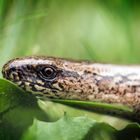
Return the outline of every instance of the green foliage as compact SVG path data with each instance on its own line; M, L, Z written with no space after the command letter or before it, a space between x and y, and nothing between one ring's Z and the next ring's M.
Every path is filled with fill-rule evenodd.
M0 139L2 140L15 139L19 138L22 133L31 125L34 118L35 117L39 119L46 120L47 118L47 117L38 106L36 102L36 98L29 94L27 94L23 91L11 83L6 81L2 79L0 79ZM8 135L7 133L8 131Z
M65 112L64 116L60 119L58 121L50 122L50 118L48 117L50 112L46 112L41 109L37 102L36 98L32 95L23 91L8 81L1 79L0 80L0 116L0 139L3 140L17 139L28 140L28 139L33 140L41 140L45 139L52 140L56 140L60 139L69 140L73 139L80 140L116 140L120 139L135 140L136 138L140 138L140 133L139 135L140 127L137 123L130 123L124 128L120 130L116 130L118 129L112 127L106 123L99 122L86 116L76 117L71 117ZM93 107L97 106L93 103ZM86 105L86 102L83 103ZM129 132L129 135L126 134ZM72 100L71 103L72 105ZM87 104L88 106L88 101Z
M72 139L81 140L123 140L121 139L133 140L137 138L139 138L139 125L135 124L131 124L122 130L119 131L113 128L107 124L105 123L100 123L86 117L78 117L72 118L65 115L64 117L57 121L53 123L48 123L35 120L34 121L33 125L26 131L22 138L22 140L29 140L27 139L33 140L37 139L38 140L48 139L49 140L58 140L56 139L65 140L74 140ZM130 135L127 135L128 131L129 132L132 131L135 133L130 133Z
M115 131L113 128L105 124L101 123L100 124L91 119L89 119L86 117L77 117L73 118L66 116L63 117L63 118L53 123L39 122L41 121L34 120L34 122L33 124L25 134L23 140L28 140L28 139L32 140L36 139L41 140L45 139L54 140L60 139L63 140L63 139L67 140L71 140L75 139L77 140L81 140L86 139L84 140L91 139L95 139L102 140L102 139L106 140L113 139L113 134Z

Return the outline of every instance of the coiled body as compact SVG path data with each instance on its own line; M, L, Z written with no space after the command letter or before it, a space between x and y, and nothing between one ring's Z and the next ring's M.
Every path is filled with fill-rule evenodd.
M133 117L140 119L140 66L121 66L106 64L102 64L94 63L83 61L76 61L57 58L43 57L26 57L24 58L20 58L9 61L3 68L3 73L4 77L14 82L24 89L31 92L35 93L37 96L41 96L51 98L67 99L80 100L95 101L103 103L123 105L133 110Z

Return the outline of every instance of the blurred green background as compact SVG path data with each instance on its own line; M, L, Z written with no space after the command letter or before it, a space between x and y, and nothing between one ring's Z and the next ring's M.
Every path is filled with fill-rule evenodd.
M32 55L36 55L55 56L67 58L92 60L99 62L112 63L131 64L135 64L140 62L140 45L140 27L139 29L140 21L140 2L135 0L105 0L107 1L101 0L29 0L31 1L23 0L0 0L0 71L4 63L5 63L10 59L17 57ZM53 103L48 103L47 109L52 111L54 108ZM63 114L59 108L55 115ZM120 126L117 121L111 120L113 124ZM60 106L60 108L66 108L63 110L69 110L64 106ZM81 112L76 110L77 114L82 114ZM54 117L54 112L49 115Z
M63 0L32 0L28 1L24 0L0 0L0 68L8 60L14 57L30 55L37 55L56 56L72 58L77 59L85 59L97 61L101 62L114 63L140 63L140 58L139 54L140 50L139 43L140 45L140 14L139 1L133 0L112 0L114 1L108 0Z

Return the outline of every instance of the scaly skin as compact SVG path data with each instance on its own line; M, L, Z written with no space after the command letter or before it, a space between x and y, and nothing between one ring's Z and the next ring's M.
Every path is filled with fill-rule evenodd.
M68 99L79 100L96 101L104 103L115 104L123 105L133 109L133 116L136 120L140 120L140 66L121 66L106 64L102 64L94 63L83 61L76 61L57 58L47 57L26 57L24 58L18 58L10 61L4 65L2 72L5 78L12 81L27 91L32 92L38 96L43 96L50 98ZM54 71L47 71L47 76L44 69L48 68ZM48 74L52 74L49 76L48 78Z

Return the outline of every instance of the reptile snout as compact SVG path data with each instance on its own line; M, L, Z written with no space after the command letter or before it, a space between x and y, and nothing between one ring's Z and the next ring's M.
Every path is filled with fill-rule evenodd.
M13 63L13 60L8 62L3 66L2 71L2 73L3 77L9 80L13 81L17 80L18 76L19 76L17 70L16 71L16 66L15 66L11 63Z
M10 69L9 65L11 64L9 62L5 64L2 69L2 74L4 78L9 79Z

